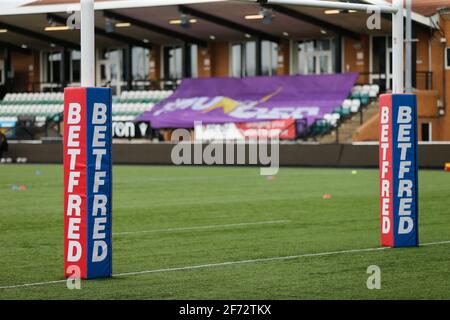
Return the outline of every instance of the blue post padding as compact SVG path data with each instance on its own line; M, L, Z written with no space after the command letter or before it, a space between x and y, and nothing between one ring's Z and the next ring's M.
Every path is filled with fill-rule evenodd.
M112 153L112 91L108 88L87 88L86 93L86 127L87 177L86 181L87 207L87 278L112 277L112 271Z
M394 247L403 247L418 246L418 159L417 155L418 151L417 122L417 103L415 94L392 94L392 156L393 188Z

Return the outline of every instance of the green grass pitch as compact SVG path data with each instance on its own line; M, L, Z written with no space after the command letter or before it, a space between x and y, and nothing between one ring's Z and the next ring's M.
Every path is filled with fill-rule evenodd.
M450 242L419 247L364 251L358 249L379 248L379 186L377 170L358 170L356 175L349 169L282 168L272 181L260 175L257 168L135 166L115 166L113 182L113 271L116 276L111 279L82 281L80 290L68 290L64 281L27 287L3 288L9 286L63 280L63 210L62 165L0 165L0 299L390 299L450 299ZM442 171L420 171L420 240L422 244L450 241L450 174ZM366 288L367 268L370 264L381 267L381 290L370 290ZM11 190L13 184L26 186L26 190ZM323 199L323 194L330 194L332 199ZM150 270L140 274L122 274ZM277 257L298 256L290 259ZM337 252L329 255L319 253Z

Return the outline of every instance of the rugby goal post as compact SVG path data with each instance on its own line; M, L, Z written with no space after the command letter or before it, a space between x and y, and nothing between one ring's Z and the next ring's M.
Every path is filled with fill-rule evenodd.
M95 49L94 0L81 0L81 88L65 88L64 97L64 276L88 279L112 276L112 205L112 164L111 160L112 146L111 128L112 108L112 94L110 88L95 88ZM394 247L418 245L417 224L417 167L416 102L415 95L404 95L403 58L403 0L394 0L392 5L375 5L313 0L250 0L246 2L257 2L269 4L280 4L362 11L369 11L392 14L393 82L393 94L381 95L380 100L380 163L381 245ZM148 5L154 3L150 0L146 0L139 3ZM155 0L154 4L162 4L161 0Z
M68 278L92 279L112 276L112 227L111 223L112 197L112 136L111 132L112 122L112 93L110 88L95 88L95 49L94 0L81 0L81 28L80 32L81 52L81 88L65 88L64 93L64 233L64 275Z
M380 96L379 139L380 198L380 222L381 246L399 247L418 246L418 166L417 151L418 147L417 134L417 109L416 96L412 94L404 94L404 0L393 0L391 4L371 4L314 0L241 0L239 1L267 4L291 5L309 7L332 9L361 11L369 13L383 13L392 14L393 89L391 94L384 94ZM411 76L410 67L411 57L407 56L407 73L408 91L410 90ZM409 18L410 18L411 0L406 0ZM408 35L410 38L410 23L408 23ZM406 53L410 54L410 49L408 45Z

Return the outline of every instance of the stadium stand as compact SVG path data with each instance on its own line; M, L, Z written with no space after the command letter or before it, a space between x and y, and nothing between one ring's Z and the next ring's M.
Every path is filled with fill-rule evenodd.
M0 123L9 125L5 131L8 137L20 140L39 139L61 139L62 134L61 121L63 120L64 100L64 94L61 92L57 92L47 93L7 93L0 102ZM150 90L148 91L123 91L121 95L113 98L113 121L125 123L133 122L137 116L141 114L145 111L150 110L154 105L172 94L174 91L166 90Z
M354 86L348 98L343 101L342 105L335 108L334 112L325 114L322 119L318 119L311 125L305 138L311 138L314 140L329 134L336 129L347 120L351 118L355 115L362 112L372 102L377 100L380 92L380 87L375 84L373 85L358 85Z
M0 103L0 117L6 121L5 119L12 120L19 116L29 116L52 117L63 112L64 104L63 97L63 93L8 93ZM173 91L167 90L159 91L125 91L118 97L113 98L113 117L134 117L150 109L156 103L171 95Z
M38 117L40 121L45 122L45 120L59 121L62 112L64 107L64 94L60 92L47 93L7 93L2 101L0 101L0 119L3 121L17 121L19 116L27 116ZM332 113L328 113L308 126L304 132L298 132L297 137L301 139L310 139L315 140L328 134L335 130L348 119L361 112L373 101L377 99L380 89L378 85L355 85L349 94L348 98L343 101L342 105L336 107ZM172 94L173 90L143 90L139 91L123 91L120 96L113 97L113 121L132 121L139 115L146 111L151 110L153 106Z
M170 90L151 90L149 91L123 91L121 95L113 99L113 117L124 116L131 117L135 117L140 114L150 109L157 103L161 101L171 95L174 92ZM116 120L115 118L112 119Z

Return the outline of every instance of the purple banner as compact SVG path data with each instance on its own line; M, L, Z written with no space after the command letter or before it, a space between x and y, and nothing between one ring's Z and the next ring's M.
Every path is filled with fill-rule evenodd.
M322 118L324 114L332 112L335 108L340 106L349 94L358 77L358 73L349 73L345 74L283 76L236 78L208 78L184 79L173 95L158 104L150 111L146 112L139 117L137 121L150 121L153 128L193 128L196 121L200 121L206 124L235 122L248 122L285 119L307 119L308 124L312 124L314 120Z

